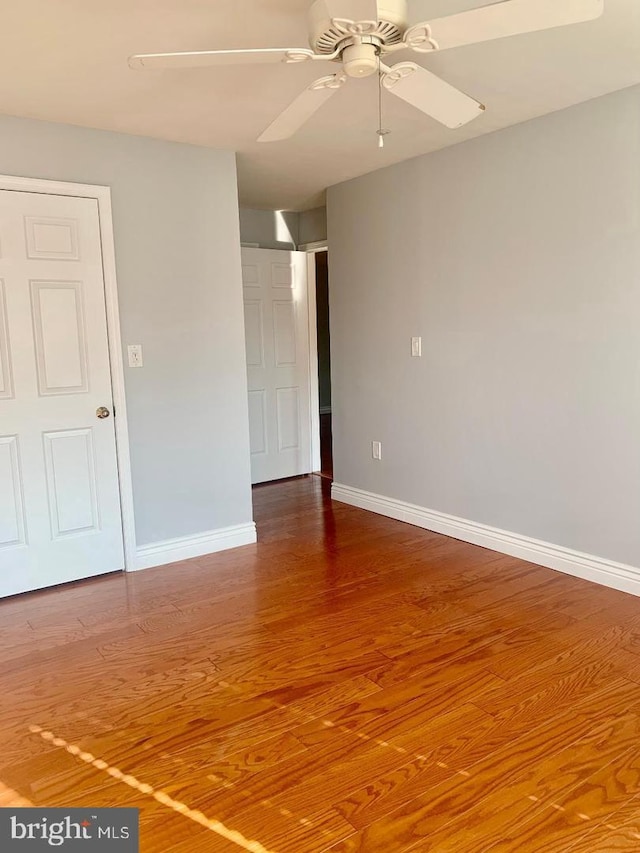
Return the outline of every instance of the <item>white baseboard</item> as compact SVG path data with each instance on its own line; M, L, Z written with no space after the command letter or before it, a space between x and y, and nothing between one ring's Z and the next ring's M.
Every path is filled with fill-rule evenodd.
M134 571L163 565L209 554L228 549L255 543L257 539L256 527L254 523L250 523L210 531L191 537L182 537L158 542L138 547L136 553L136 565Z
M372 493L336 483L332 487L332 499L454 538L609 587L640 596L640 569L542 541Z

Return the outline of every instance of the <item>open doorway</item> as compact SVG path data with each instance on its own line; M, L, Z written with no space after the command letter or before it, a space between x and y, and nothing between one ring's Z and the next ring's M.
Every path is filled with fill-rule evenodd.
M316 251L314 255L315 265L316 313L319 415L320 435L320 469L317 473L328 479L333 479L332 428L331 371L329 286L328 251Z
M331 372L329 308L328 254L326 244L301 251L276 250L242 247L242 268L252 485L315 473L330 482L333 478Z

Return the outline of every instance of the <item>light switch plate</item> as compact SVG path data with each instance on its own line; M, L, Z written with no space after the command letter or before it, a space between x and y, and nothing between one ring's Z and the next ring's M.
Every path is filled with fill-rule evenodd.
M412 337L411 342L411 353L412 357L422 357L422 341L421 337Z
M128 345L128 365L132 368L139 368L143 367L143 360L142 345Z
M381 442L377 441L372 441L372 455L373 459L377 460L381 460Z

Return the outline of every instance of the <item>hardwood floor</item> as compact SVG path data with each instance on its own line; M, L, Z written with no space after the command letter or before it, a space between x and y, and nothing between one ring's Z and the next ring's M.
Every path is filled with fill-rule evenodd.
M260 544L163 568L106 578L0 602L0 805L139 806L143 853L223 853L244 850L275 853L435 851L453 853L605 853L640 850L640 600L328 500L328 482L313 477L256 488L254 497Z

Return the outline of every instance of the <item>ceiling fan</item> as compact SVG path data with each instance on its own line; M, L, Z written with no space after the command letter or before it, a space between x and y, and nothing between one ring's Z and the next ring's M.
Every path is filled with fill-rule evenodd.
M259 137L260 143L288 139L351 78L362 78L379 73L381 87L453 130L462 126L481 114L485 107L473 98L457 89L415 62L404 61L388 66L381 59L397 52L409 50L421 54L592 20L603 14L604 0L506 0L446 17L409 25L408 0L315 0L308 13L310 48L281 48L216 50L139 54L130 57L129 63L132 68L177 68L262 63L283 63L332 62L342 66L336 73L321 77L309 85ZM380 126L380 146L384 132Z

